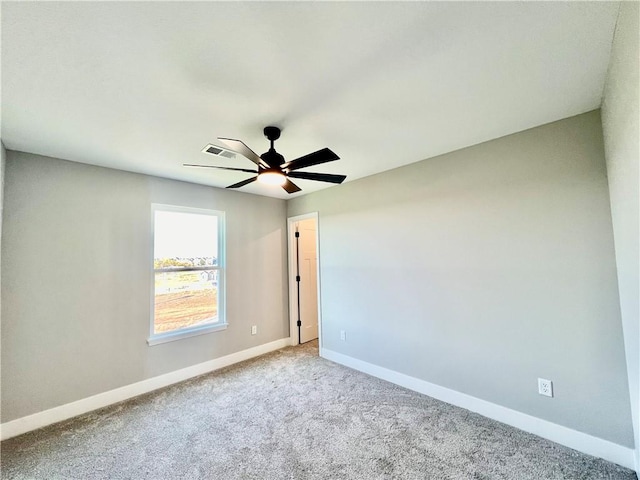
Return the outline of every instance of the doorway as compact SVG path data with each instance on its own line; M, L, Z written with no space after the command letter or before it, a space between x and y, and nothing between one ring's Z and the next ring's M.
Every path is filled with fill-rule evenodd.
M309 214L288 218L289 275L290 335L292 344L296 345L318 339L321 343L321 327L319 293L320 289L319 274L318 225L318 213Z

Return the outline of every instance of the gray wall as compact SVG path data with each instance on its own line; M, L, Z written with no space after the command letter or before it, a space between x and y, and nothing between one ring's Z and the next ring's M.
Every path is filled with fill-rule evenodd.
M2 423L17 418L288 336L286 249L286 204L279 200L9 151L7 160L2 258ZM227 248L227 330L150 347L145 343L149 332L152 255L151 202L224 210L226 214ZM258 335L250 336L251 324L258 324Z
M632 447L633 441L600 115L595 111L294 199L288 202L288 216L319 211L323 347L620 444ZM537 394L537 377L553 380L556 398L551 399ZM346 341L340 341L339 330L346 330Z
M640 259L639 250L640 246L639 223L640 216L639 165L640 150L639 125L640 110L639 85L640 54L638 33L639 29L640 4L636 2L622 2L614 39L603 101L602 114L606 160L611 204L622 320L623 324L637 456L640 456L640 425L639 406L640 356L639 352L640 332L640 286L639 277Z
M4 145L0 140L0 233L2 230L2 212L4 201L4 184L6 160L6 151Z
M1 252L2 227L2 223L4 200L4 184L6 160L6 151L2 142L0 140L0 250ZM0 293L0 336L2 329L2 297ZM1 270L2 260L0 254L0 291L1 289ZM0 360L2 354L1 341L0 343ZM0 362L0 378L2 378L1 367L1 359ZM2 388L0 383L0 395L1 397ZM0 412L1 410L1 404L0 406Z

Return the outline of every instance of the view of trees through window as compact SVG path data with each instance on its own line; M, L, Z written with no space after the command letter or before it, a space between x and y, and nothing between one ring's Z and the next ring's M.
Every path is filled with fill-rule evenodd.
M154 214L154 270L155 278L153 334L161 334L218 322L220 267L218 263L218 219L216 215L157 210Z

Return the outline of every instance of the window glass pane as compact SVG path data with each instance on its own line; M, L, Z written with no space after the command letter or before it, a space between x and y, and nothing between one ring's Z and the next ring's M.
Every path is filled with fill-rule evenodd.
M208 271L165 272L155 272L155 303L154 334L165 333L185 328L200 326L206 324L218 322L218 270Z
M178 332L209 325L224 325L224 298L222 280L224 275L222 254L223 246L218 244L220 232L223 228L223 217L218 216L220 212L182 211L170 207L166 209L157 208L154 212L154 310L151 329L152 336Z
M155 231L154 240L154 268L177 267L184 267L217 265L218 253L218 217L211 215L206 215L167 211L156 211L154 227Z

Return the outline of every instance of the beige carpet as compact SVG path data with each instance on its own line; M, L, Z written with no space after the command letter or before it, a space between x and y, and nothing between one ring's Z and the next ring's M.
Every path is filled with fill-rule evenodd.
M577 452L510 427L319 358L315 342L301 347L292 347L113 406L1 443L2 479L298 479L532 479L637 479L632 471Z

